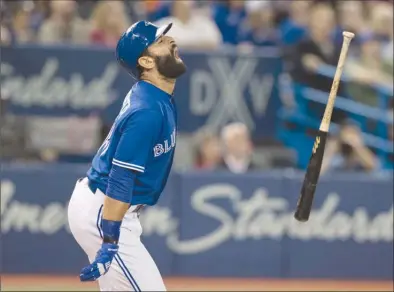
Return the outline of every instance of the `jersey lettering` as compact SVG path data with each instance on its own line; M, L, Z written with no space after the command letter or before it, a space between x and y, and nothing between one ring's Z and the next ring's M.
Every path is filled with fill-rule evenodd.
M154 157L157 157L163 154L164 153L164 149L162 144L157 144L154 148Z
M176 141L176 133L175 129L171 135L170 134L170 139L165 140L164 143L160 143L155 146L153 150L154 154L154 157L157 157L165 153L167 153L172 149L175 147ZM169 140L170 142L172 144L169 144Z
M165 153L169 152L172 148L170 144L169 146L168 140L166 140L165 139L164 144Z

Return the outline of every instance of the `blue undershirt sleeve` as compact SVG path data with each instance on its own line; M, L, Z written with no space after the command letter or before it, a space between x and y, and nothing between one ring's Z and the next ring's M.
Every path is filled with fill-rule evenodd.
M115 165L113 165L110 172L108 181L108 185L106 193L107 196L119 201L126 203L131 203L132 196L134 187L136 174L135 171Z

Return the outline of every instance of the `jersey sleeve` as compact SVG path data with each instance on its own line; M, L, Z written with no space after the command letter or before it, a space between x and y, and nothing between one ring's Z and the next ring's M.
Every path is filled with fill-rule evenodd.
M112 164L121 167L140 172L144 172L147 160L148 160L150 155L153 155L153 149L155 140L161 129L161 116L156 112L148 110L141 110L133 113L131 115L122 127L120 139L113 159Z

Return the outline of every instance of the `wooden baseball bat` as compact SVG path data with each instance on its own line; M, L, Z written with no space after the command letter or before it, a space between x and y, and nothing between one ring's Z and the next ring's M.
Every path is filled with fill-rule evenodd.
M351 40L355 37L354 33L343 31L343 41L338 63L329 95L327 103L317 136L314 143L311 156L307 168L299 198L294 216L297 221L304 222L308 222L312 207L316 188L320 174L324 153L325 146L335 102L340 81Z

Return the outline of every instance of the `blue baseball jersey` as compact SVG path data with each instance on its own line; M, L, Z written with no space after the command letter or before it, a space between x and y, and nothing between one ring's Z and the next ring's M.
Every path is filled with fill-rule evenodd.
M177 124L176 109L172 96L149 83L144 81L139 81L132 88L124 100L123 105L107 137L93 159L92 165L87 174L91 183L105 194L112 165L122 167L136 172L136 176L131 203L133 205L141 204L154 205L157 201L167 181L172 166L176 141Z

